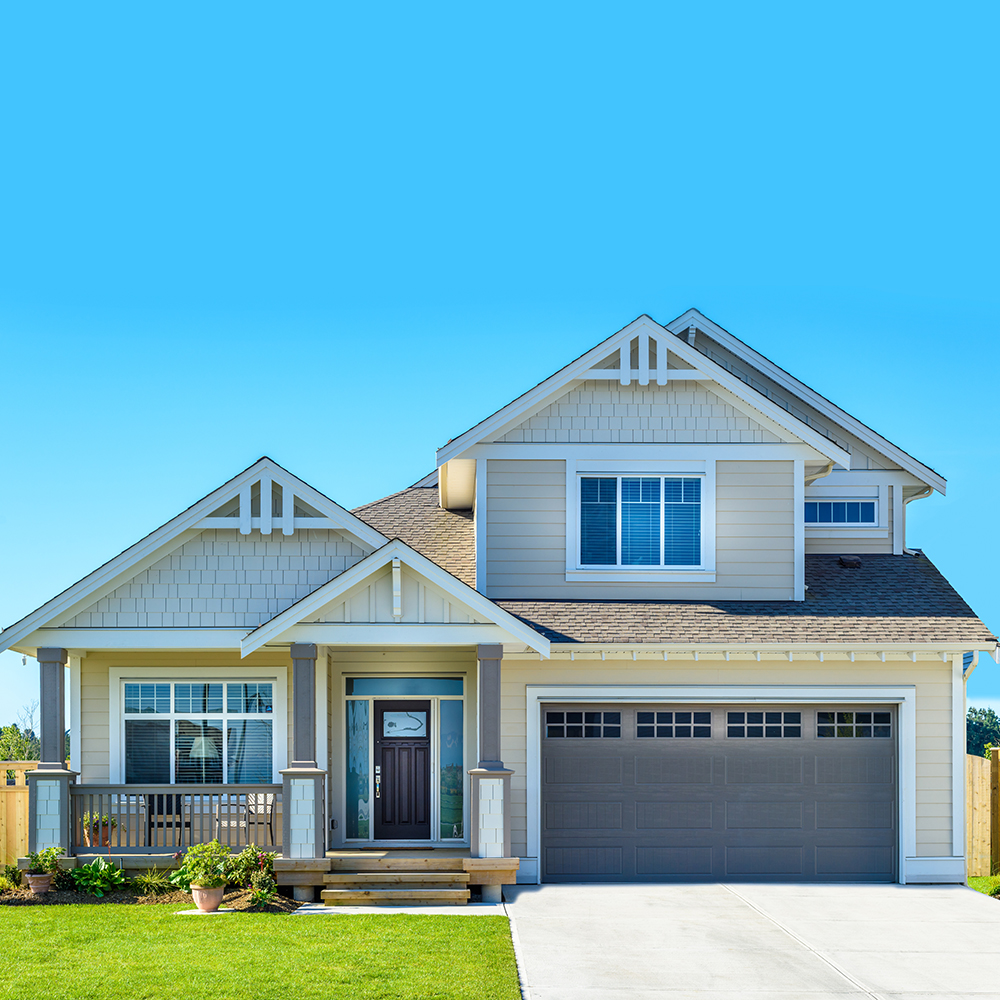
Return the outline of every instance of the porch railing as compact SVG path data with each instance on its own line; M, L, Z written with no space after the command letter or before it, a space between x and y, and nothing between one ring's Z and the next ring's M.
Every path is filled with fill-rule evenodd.
M241 785L105 785L70 785L72 853L151 854L171 854L195 844L215 839L237 851L250 844L280 852L282 844L281 799L282 786L278 784Z

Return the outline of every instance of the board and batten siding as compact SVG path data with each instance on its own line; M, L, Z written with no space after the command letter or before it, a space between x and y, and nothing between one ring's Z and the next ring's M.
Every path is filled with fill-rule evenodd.
M153 678L165 681L177 680L175 668L196 668L203 672L205 679L239 679L242 667L281 666L287 668L287 725L288 743L287 760L291 760L292 742L292 662L287 653L265 650L240 658L238 653L188 652L92 652L81 659L80 783L117 783L125 777L110 774L110 741L112 734L110 715L110 686L109 673L111 669L143 668L136 675L137 679L147 681ZM122 730L120 719L114 730L115 738L120 739ZM151 674L148 668L155 668L155 674Z
M278 534L262 535L258 530L244 536L235 529L209 529L191 539L122 586L62 624L67 627L115 628L170 627L257 627L364 558L368 553L336 531L325 529L299 530L290 539Z
M573 661L559 658L539 662L537 656L508 654L503 659L501 697L503 762L512 770L512 854L524 858L527 850L527 685L599 685L604 686L675 685L892 686L916 686L916 843L917 857L948 857L952 855L952 665L928 659L911 662L847 661L805 662L732 660L664 661L656 654L640 654L638 660L588 661L579 653Z
M721 461L716 466L716 582L703 584L566 582L566 470L564 461L491 459L487 460L486 545L486 595L492 598L567 599L789 600L794 598L794 500L792 461Z

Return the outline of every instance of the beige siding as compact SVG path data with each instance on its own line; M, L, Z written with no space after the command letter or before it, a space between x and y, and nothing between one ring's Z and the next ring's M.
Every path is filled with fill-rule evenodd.
M367 553L337 532L328 530L301 530L287 538L277 533L265 536L256 531L244 537L237 530L213 529L201 533L128 582L63 624L69 627L135 628L140 627L257 627L362 559Z
M557 659L542 661L526 656L506 656L503 665L502 694L502 747L504 763L515 772L512 779L513 811L512 833L513 853L524 858L527 850L527 751L526 688L527 684L662 685L916 685L917 856L952 856L951 665L939 661L863 662L817 662L767 662L708 660L665 663L653 654L638 660L596 661Z
M737 409L698 382L678 381L666 386L632 384L627 386L607 381L587 381L496 440L503 442L560 442L663 443L667 442L748 443L769 443L796 439L789 433L782 439L757 422L749 413Z
M81 710L80 717L81 783L119 782L119 775L110 775L110 739L121 740L123 731L119 720L112 730L109 717L110 705L109 671L114 668L126 670L131 667L158 668L163 679L172 679L171 670L178 667L203 669L208 677L216 669L219 677L238 677L241 667L287 666L288 687L287 694L289 757L291 752L292 670L288 653L261 651L241 659L238 653L182 652L171 653L127 652L118 653L92 652L81 661Z
M792 599L794 585L793 462L718 462L716 469L716 580L715 584L598 583L566 581L566 473L563 461L489 459L487 470L486 551L487 595L493 598L587 598L713 600Z

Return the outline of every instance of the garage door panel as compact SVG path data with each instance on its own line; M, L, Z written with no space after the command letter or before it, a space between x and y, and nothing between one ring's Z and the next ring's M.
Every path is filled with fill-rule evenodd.
M692 801L660 802L639 801L635 802L636 830L662 830L713 829L713 803L709 801Z
M635 868L637 876L711 876L713 869L713 851L711 847L699 846L679 847L649 846L636 848Z
M889 738L875 737L857 708L854 723L819 732L818 711L840 712L843 706L782 706L780 711L757 706L613 705L557 706L563 712L604 712L604 725L569 736L569 724L543 728L542 795L542 865L544 881L582 881L743 879L892 881L897 851L895 720ZM692 711L709 714L710 737L693 738Z
M545 810L545 829L550 830L568 831L573 830L622 830L622 802L615 802L567 802L547 803Z
M788 829L803 830L803 803L798 801L786 802L731 802L726 802L726 827L730 830L756 829L765 830Z
M660 785L677 784L711 784L713 780L713 758L709 756L688 754L679 752L666 756L661 755L655 756L648 755L636 756L634 760L635 783ZM672 743L671 750L676 745Z

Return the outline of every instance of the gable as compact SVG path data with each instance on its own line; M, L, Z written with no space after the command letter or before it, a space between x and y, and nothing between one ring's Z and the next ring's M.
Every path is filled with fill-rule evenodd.
M644 315L439 450L437 466L470 456L465 453L479 444L500 441L507 434L538 415L583 383L598 382L610 389L615 387L660 390L679 383L698 382L744 416L748 416L779 439L804 443L816 453L816 459L846 466L850 461L849 453L833 440L791 413L788 409L749 387L745 382L697 350L685 337L677 336ZM674 414L668 431L713 431L720 427L678 427L673 421L693 419ZM565 428L532 428L528 430L561 430ZM639 415L626 413L625 420ZM620 430L644 429L624 426Z
M618 382L589 380L577 384L573 389L517 426L494 438L496 442L665 443L688 442L729 443L774 443L800 440L769 420L767 426L753 416L750 407L736 407L734 398L725 399L705 383L685 380L671 381L666 385L622 385Z
M427 578L404 565L395 566L390 564L305 618L303 622L358 623L425 623L448 624L487 623L490 619L430 582ZM398 579L394 578L394 571L398 571Z
M108 628L179 627L257 627L363 559L369 552L342 533L330 530L298 530L291 539L278 535L265 536L256 530L245 536L234 529L210 529L187 541L60 625L64 627Z

